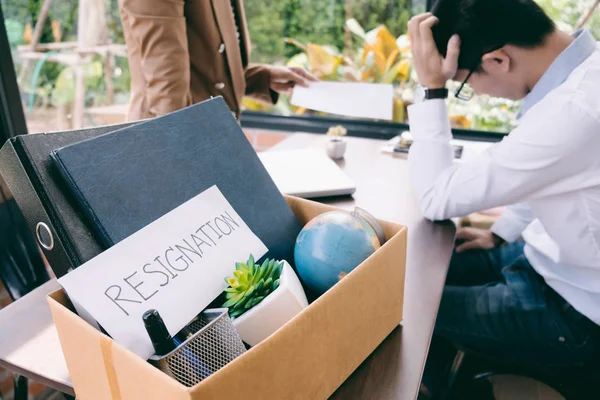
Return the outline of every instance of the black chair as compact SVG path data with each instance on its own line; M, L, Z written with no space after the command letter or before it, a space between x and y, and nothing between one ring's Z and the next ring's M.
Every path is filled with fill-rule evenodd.
M4 285L13 301L18 299L49 280L49 275L46 269L42 256L33 236L27 225L23 216L14 200L8 200L1 185L0 186L0 233L0 279ZM14 400L26 400L28 396L28 385L27 378L19 375L14 375Z

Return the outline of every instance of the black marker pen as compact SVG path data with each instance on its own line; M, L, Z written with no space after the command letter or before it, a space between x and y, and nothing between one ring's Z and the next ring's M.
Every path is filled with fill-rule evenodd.
M176 344L168 331L160 315L157 310L153 309L145 312L142 317L145 327L150 338L156 354L158 357L169 353L176 348Z

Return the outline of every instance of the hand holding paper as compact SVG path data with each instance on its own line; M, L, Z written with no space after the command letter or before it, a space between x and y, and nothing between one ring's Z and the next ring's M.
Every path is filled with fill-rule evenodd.
M318 80L314 75L302 68L296 67L292 67L272 66L269 68L270 76L270 88L276 92L281 93L290 93L292 89L296 86L308 87L310 82L317 82Z
M313 82L307 87L295 87L290 101L293 105L319 111L351 117L393 120L393 86L389 84L351 83L329 82Z

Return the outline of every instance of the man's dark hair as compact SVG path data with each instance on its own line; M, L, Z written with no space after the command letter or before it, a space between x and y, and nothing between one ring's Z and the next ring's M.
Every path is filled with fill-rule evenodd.
M554 31L555 25L534 0L437 0L431 11L440 21L432 30L437 47L441 54L445 57L449 38L456 33L461 37L461 46L459 60L459 69L467 69L478 68L484 54L508 44L526 48L531 48L542 44L548 34Z

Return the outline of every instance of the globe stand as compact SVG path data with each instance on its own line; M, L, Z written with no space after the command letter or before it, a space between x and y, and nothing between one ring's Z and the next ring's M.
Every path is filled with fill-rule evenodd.
M383 246L386 241L386 237L383 228L376 218L374 217L364 209L358 207L354 207L356 208L351 212L351 215L358 218L363 220L369 224L375 232L379 240L381 246Z

